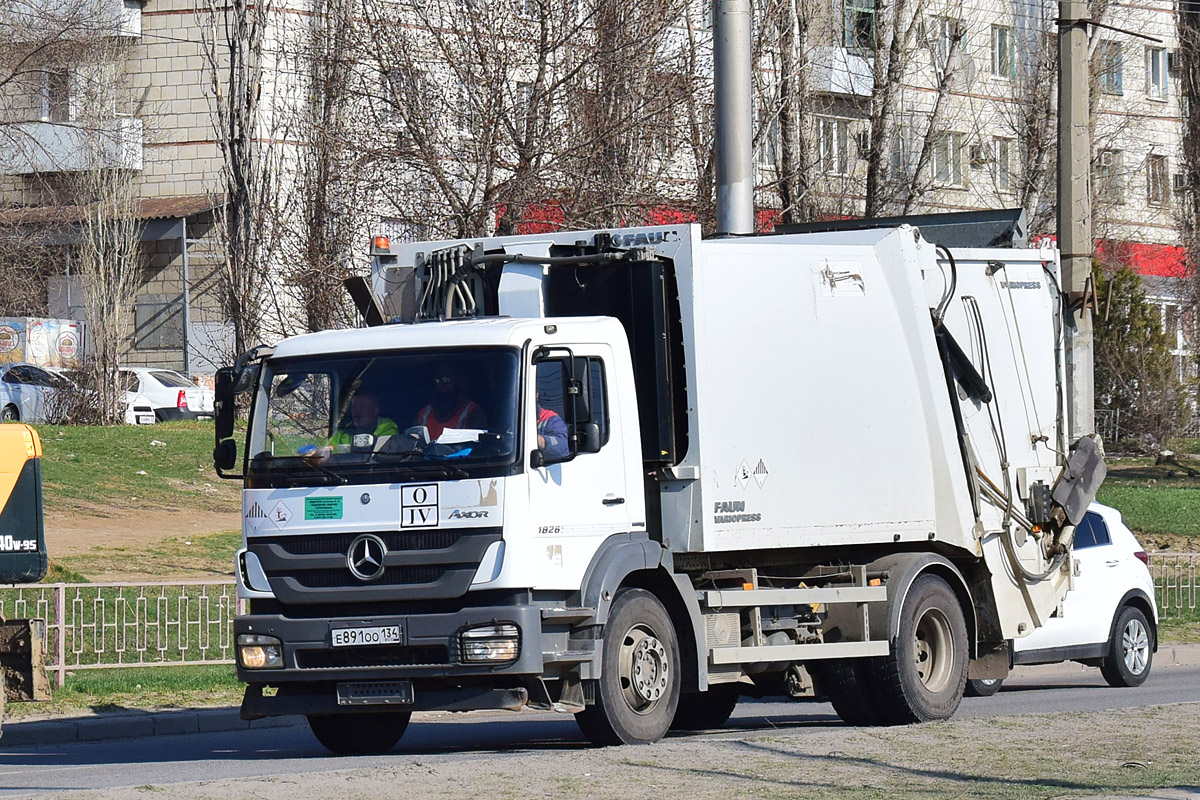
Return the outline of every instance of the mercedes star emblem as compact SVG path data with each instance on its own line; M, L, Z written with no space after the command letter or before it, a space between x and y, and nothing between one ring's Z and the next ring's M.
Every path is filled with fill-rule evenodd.
M354 576L363 581L371 581L379 578L384 572L384 557L387 551L385 543L377 536L370 534L364 534L357 537L350 546L347 553L347 565Z

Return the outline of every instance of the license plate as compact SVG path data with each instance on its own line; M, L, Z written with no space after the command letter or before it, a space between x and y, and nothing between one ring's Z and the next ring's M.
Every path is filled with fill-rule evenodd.
M137 424L142 425L154 424L156 420L155 416L152 414L148 415L138 415L137 420Z
M350 628L333 629L332 634L332 645L336 647L349 646L398 644L402 643L402 630L400 625L391 625L389 626Z

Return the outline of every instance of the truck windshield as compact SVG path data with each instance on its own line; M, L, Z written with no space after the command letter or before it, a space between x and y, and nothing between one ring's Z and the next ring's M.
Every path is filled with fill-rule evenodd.
M322 483L374 483L436 478L490 477L505 472L516 460L519 352L511 348L401 351L273 360L263 366L259 395L248 438L250 476L256 485L277 486Z

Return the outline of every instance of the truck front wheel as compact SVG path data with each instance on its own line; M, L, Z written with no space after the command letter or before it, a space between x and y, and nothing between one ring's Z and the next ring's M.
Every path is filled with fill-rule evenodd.
M680 690L679 674L680 660L677 638L670 618L660 601L652 593L639 589L624 589L616 594L604 632L601 676L595 683L595 702L576 715L577 722L587 738L597 745L645 744L660 740L669 729L677 708Z
M321 744L332 753L341 755L380 754L390 751L403 735L409 723L411 712L382 712L376 713L321 715L311 714L306 717L310 729Z
M966 627L962 610L957 597L944 579L927 573L915 580L903 602L896 640L891 653L876 662L877 675L874 688L878 695L878 711L883 724L905 724L951 718L961 702L968 672L968 648Z

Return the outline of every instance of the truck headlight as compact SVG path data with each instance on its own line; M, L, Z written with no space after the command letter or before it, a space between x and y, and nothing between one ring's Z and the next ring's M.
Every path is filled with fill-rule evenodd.
M487 663L508 662L517 660L520 654L520 629L514 624L491 624L464 629L460 634L460 648L463 662Z
M242 634L237 637L237 647L239 662L244 669L276 669L284 667L282 641L275 637L252 634Z

